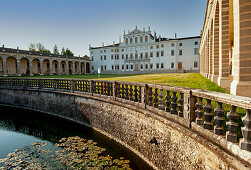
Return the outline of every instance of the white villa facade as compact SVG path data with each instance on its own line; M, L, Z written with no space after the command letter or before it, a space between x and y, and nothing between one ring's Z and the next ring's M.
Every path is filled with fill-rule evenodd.
M140 31L137 27L132 32L128 31L128 35L124 33L123 37L123 41L116 44L106 46L96 47L89 47L90 57L92 61L91 66L91 72L97 73L99 68L101 71L101 73L109 73L114 74L127 73L147 73L170 72L199 72L199 66L200 60L199 52L200 36L193 37L179 38L170 39L159 36L157 37L155 32L152 36L149 26L148 31L144 29Z

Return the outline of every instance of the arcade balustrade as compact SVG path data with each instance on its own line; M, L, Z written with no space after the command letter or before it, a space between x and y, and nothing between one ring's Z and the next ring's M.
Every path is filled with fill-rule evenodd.
M97 80L78 80L56 79L36 79L14 78L0 78L0 89L20 89L39 90L62 91L73 93L81 93L127 104L128 106L133 105L157 114L159 116L165 117L170 120L174 120L178 123L189 128L198 127L204 131L208 132L212 135L217 135L229 142L239 144L239 147L243 150L251 151L251 98L244 97L221 93L181 87L176 87L165 85L146 83L144 83Z

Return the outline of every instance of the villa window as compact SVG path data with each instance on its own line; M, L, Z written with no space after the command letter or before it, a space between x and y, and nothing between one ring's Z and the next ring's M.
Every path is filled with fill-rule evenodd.
M92 70L94 70L94 66L92 66Z
M159 45L156 45L157 50L159 47Z
M153 52L151 52L150 55L150 57L153 57Z
M112 65L112 70L114 70L114 65Z
M143 42L143 37L141 35L140 39L140 42Z
M150 49L153 49L153 46L150 46Z
M174 56L174 50L171 50L171 56Z
M104 50L104 54L106 51L107 50Z
M184 44L180 43L179 42L179 46L182 46Z
M106 69L106 65L104 65L105 71Z
M138 37L135 37L135 43L139 42L138 41Z
M111 55L111 60L113 60L113 55Z
M134 39L130 38L130 42L132 45L133 40Z
M161 51L161 56L164 56L164 51Z
M197 68L198 66L198 61L194 61L194 68Z
M145 55L145 58L148 58L148 53L146 51Z
M194 45L198 45L198 41L195 41Z
M143 53L141 53L140 56L141 59L143 59Z
M143 69L143 65L141 63L141 69Z
M106 60L106 55L104 55L104 60Z
M100 56L100 60L102 60L102 56Z
M174 47L176 45L173 43L171 43L171 46Z
M124 54L122 54L122 59L124 59Z
M148 69L148 64L145 64L145 69Z
M138 59L138 54L136 52L135 56L135 59Z
M153 69L153 64L151 62L150 66L150 69Z
M111 49L111 52L113 52L113 49Z
M156 63L156 69L159 69L159 63Z
M130 59L133 59L133 54L130 54Z
M197 55L199 54L199 49L198 48L194 48L194 54Z
M122 65L122 70L124 70L124 65Z
M133 65L131 65L131 69L133 70Z
M161 68L164 68L164 63L161 63Z
M159 51L156 52L156 57L159 57Z
M182 55L182 50L179 50L179 55Z
M128 70L129 69L129 65L126 65L126 69Z
M174 68L174 62L171 63L171 68Z
M128 59L128 54L126 54L126 59Z
M126 44L128 44L128 38L126 38Z
M164 46L164 44L161 44L161 48L165 47Z
M148 36L145 36L145 42L148 42Z

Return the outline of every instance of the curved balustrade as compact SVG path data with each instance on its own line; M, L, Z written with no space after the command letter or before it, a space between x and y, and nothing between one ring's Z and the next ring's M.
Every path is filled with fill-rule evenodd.
M13 78L0 78L0 88L15 89L38 89L54 91L78 92L82 92L87 95L96 96L130 104L143 108L158 114L164 117L170 118L170 117L178 123L189 128L196 126L203 129L212 135L216 135L232 143L239 143L240 149L244 150L251 151L251 98L230 95L216 92L212 92L196 89L169 86L157 84L115 81L95 80L79 80L57 79L35 79Z

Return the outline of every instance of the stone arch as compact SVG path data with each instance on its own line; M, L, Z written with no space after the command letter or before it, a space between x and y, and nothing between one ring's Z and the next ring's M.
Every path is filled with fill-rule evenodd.
M50 61L48 59L44 59L43 62L43 74L50 74Z
M7 75L17 75L17 59L16 58L11 56L12 57L8 57L6 60L6 63Z
M29 60L25 57L24 57L20 59L20 74L23 75L29 75L30 73L30 65Z
M217 78L219 75L219 2L217 1L215 13L214 26L214 69L213 67L214 71L214 74L215 78L214 82L216 82Z
M90 65L88 61L86 64L86 73L90 73Z
M39 75L41 72L41 67L40 60L36 58L32 60L32 73L35 75Z
M2 76L4 74L3 71L3 61L0 55L0 75Z
M80 73L79 68L79 62L76 61L74 65L75 65L75 72L76 74Z
M74 62L70 61L68 63L68 73L71 74L73 73L73 63Z
M62 74L66 74L67 73L66 68L66 62L65 61L61 61L60 63L61 71Z
M59 62L57 60L53 60L52 63L52 73L50 74L58 74L59 66Z

